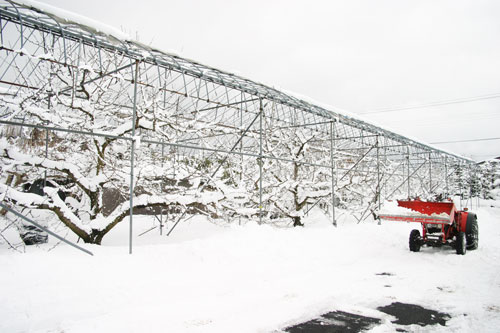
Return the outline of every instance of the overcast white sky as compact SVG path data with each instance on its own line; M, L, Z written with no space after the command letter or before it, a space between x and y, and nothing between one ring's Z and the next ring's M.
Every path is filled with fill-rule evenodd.
M174 50L180 55L223 70L234 72L250 79L307 96L319 102L358 113L397 107L421 105L444 101L454 101L495 94L497 98L479 99L465 103L457 103L389 112L364 114L367 119L428 143L447 141L494 138L500 138L500 0L330 0L326 1L264 0L241 1L221 0L204 1L186 0L181 1L125 0L120 1L98 0L73 1L61 0L42 0L42 2L80 14L121 29L142 42L167 51ZM437 144L441 148L479 160L500 156L500 140Z

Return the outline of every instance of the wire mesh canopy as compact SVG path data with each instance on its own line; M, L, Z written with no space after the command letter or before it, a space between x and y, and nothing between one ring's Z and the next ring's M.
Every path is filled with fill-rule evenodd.
M129 59L140 61L151 66L164 68L180 75L186 80L191 82L186 82L185 95L189 90L189 85L192 81L198 80L215 85L219 85L222 90L230 90L233 96L235 91L257 98L261 98L308 114L302 117L310 122L334 120L338 122L397 142L403 145L430 152L448 155L466 161L463 157L436 148L376 126L352 116L318 106L254 81L171 54L159 50L131 40L123 40L105 32L101 32L97 29L77 22L72 22L70 18L59 17L53 14L31 6L9 2L2 5L2 20L16 23L21 32L20 39L16 45L11 45L10 49L14 51L20 51L29 46L30 42L26 34L31 29L56 36L63 39L60 52L64 54L62 65L69 65L73 59L69 54L74 43L96 49L97 53L104 52L110 52L122 54ZM223 100L214 98L211 104L224 106L230 104L233 99L229 96L223 96ZM103 68L97 66L94 70L99 73L103 73ZM2 39L2 49L9 49Z

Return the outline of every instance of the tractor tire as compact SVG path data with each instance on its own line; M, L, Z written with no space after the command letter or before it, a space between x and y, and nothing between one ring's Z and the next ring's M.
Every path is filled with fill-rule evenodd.
M478 241L479 243L478 234L478 225L477 218L474 214L470 220L468 217L467 222L466 234L467 248L469 250L476 250L478 247Z
M459 232L457 236L456 237L456 253L460 255L465 255L466 253L467 244L466 240L466 236L465 232Z
M411 252L419 252L421 247L421 240L420 231L416 229L415 229L411 231L409 238L409 247Z

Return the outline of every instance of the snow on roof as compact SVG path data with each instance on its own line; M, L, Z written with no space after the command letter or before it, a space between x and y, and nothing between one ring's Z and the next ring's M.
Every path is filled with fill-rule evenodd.
M475 162L468 158L423 142L415 138L411 138L385 126L376 123L370 120L365 119L359 115L340 108L320 103L308 97L285 90L279 90L271 86L249 80L234 74L210 67L177 55L177 52L167 52L141 43L132 39L131 36L115 28L97 21L78 14L33 0L17 0L11 2L44 14L61 24L76 25L81 29L93 35L99 35L111 41L117 41L136 49L143 58L151 57L156 61L158 55L168 57L182 70L186 70L183 66L188 65L188 72L196 73L196 75L220 82L225 85L246 91L248 88L254 94L291 105L299 109L352 125L356 124L364 128L400 141L404 139L408 143L452 156L470 162Z
M76 24L83 28L89 29L98 34L103 34L126 41L132 39L129 35L113 27L100 22L78 14L34 0L17 0L13 3L26 6L25 7L37 9L48 15L57 21L67 24Z
M455 153L421 141L419 139L398 133L398 131L391 128L385 125L380 124L375 121L367 119L361 115L354 113L350 111L329 105L315 100L307 96L302 95L297 93L282 89L282 91L289 95L294 96L313 105L316 105L327 110L330 110L334 112L353 119L367 124L377 128L383 129L390 132L419 144L423 145L437 151L463 159L472 162L472 160L466 157L459 155Z

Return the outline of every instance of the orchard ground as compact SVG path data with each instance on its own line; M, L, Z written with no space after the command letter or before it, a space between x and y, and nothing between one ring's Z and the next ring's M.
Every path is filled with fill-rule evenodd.
M54 246L53 239L47 245L26 247L24 253L13 252L4 243L0 249L0 332L277 332L333 311L339 311L379 319L380 323L370 328L370 332L395 332L399 329L430 332L497 332L500 322L500 201L482 201L479 208L470 209L479 215L479 249L457 256L453 248L423 248L418 254L408 251L408 236L411 229L420 228L419 224L409 223L365 221L359 224L346 212L340 213L338 229L332 226L328 217L317 211L309 215L303 228L263 225L245 220L228 223L213 223L199 216L178 225L170 236L160 235L158 227L138 237L157 223L152 217L141 216L134 220L134 240L133 255L128 254L128 223L124 221L104 239L102 246L82 244L94 254L93 258L66 245ZM437 324L423 327L415 325L405 326L394 323L394 317L376 309L396 302L412 304L447 313L451 317L444 326Z

